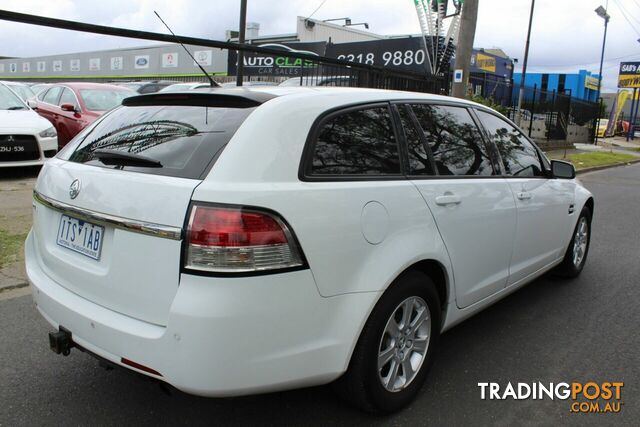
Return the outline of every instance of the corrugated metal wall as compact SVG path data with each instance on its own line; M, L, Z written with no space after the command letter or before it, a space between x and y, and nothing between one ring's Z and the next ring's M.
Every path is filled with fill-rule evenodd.
M306 18L298 16L297 19L297 31L298 37L301 42L323 41L329 41L330 38L332 43L341 43L363 41L384 39L385 37L353 28L343 27L342 26L315 20L311 20L312 25L305 24Z
M48 80L89 78L99 80L114 78L142 78L172 76L188 77L192 75L196 77L202 73L180 45L166 44L148 47L89 52L18 59L6 59L0 60L0 79ZM227 50L187 46L190 51L209 73L227 73Z

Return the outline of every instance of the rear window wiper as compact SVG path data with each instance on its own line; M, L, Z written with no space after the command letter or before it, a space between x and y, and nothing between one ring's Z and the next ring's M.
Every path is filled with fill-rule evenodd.
M154 167L159 168L163 167L160 161L144 156L132 153L117 150L103 149L98 149L93 151L93 155L105 165L127 166L140 167Z

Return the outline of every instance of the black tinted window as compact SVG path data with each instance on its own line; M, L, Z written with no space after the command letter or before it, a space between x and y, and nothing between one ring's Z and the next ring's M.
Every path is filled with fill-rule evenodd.
M424 132L440 175L493 175L493 170L489 156L483 143L478 129L467 110L460 107L438 106L423 104L413 104L412 108Z
M315 146L311 168L311 172L315 175L379 175L400 174L400 165L398 147L394 134L390 115L387 107L376 107L342 113L332 117L321 125Z
M514 127L504 120L493 114L487 113L483 111L477 111L478 117L496 145L502 159L506 175L520 176L524 177L531 176L544 176L537 152L531 143Z
M94 151L100 149L116 150L139 155L158 161L162 164L160 168L125 166L125 170L189 178L199 178L208 171L209 166L218 153L228 142L242 123L254 108L226 108L191 106L128 106L118 108L107 115L89 132L81 135L82 141L74 140L78 145L69 157L70 161L108 167L96 158Z
M401 122L404 130L407 146L409 169L411 175L433 175L432 166L427 153L423 136L419 134L421 132L416 126L409 107L407 106L399 106L398 110L400 114Z

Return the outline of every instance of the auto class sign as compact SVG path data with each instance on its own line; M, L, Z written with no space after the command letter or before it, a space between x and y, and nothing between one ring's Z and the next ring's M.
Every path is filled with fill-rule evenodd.
M640 62L621 62L620 65L618 83L618 88L640 88Z
M308 70L315 69L319 66L317 62L285 56L288 53L298 53L319 56L324 55L326 42L297 42L293 43L267 43L256 46L263 47L282 51L284 55L268 55L252 52L245 52L244 57L244 74L248 76L277 76L294 77L299 76ZM228 60L228 75L236 75L238 58L236 51L229 51Z

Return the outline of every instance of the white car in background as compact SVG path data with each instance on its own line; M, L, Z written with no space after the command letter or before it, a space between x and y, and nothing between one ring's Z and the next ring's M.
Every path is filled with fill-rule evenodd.
M176 92L181 91L208 88L212 87L210 83L196 82L191 82L189 83L178 83L167 86L163 88L158 91L159 93L172 92Z
M0 81L0 82L8 87L16 93L22 100L26 102L27 100L32 98L36 96L36 93L27 85L19 82L7 81Z
M54 156L58 150L57 132L50 122L39 115L34 111L13 91L4 84L0 82L0 168L5 167L34 166L43 164L46 159Z
M34 190L34 224L26 242L26 269L36 306L56 331L49 334L49 345L56 353L69 354L73 346L196 395L221 397L267 392L334 382L343 395L365 411L391 412L404 407L416 396L426 378L441 333L550 270L571 278L580 274L587 259L594 198L576 179L572 164L549 160L513 123L489 108L464 100L420 93L365 89L276 87L215 90L133 96L92 124L43 167Z

